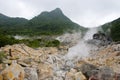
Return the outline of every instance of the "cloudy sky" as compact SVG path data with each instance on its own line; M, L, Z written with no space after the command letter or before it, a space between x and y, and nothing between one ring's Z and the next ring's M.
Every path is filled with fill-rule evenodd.
M8 16L15 17L23 17L29 19L33 18L33 17L38 15L39 14L43 11L49 11L54 10L54 9L59 7L67 17L68 17L73 21L83 26L88 27L95 27L105 23L111 21L120 17L120 0L0 0L0 13L4 14Z

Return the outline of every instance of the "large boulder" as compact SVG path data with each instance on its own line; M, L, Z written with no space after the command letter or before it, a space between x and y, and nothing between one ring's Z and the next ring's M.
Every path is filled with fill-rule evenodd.
M80 67L80 71L87 77L85 78L89 78L92 74L92 71L95 70L99 69L94 65L88 63L84 63L86 64L82 64Z
M99 68L101 69L93 70L91 72L91 77L90 75L89 80L117 80L115 79L114 78L115 74L113 70L111 68L104 66L106 67Z
M24 74L25 74L24 70L20 65L16 63L12 63L12 64L3 70L0 75L0 80L24 80Z
M114 74L115 74L113 70L110 68L105 66L105 67L100 68L100 72L101 80L113 80L114 78Z

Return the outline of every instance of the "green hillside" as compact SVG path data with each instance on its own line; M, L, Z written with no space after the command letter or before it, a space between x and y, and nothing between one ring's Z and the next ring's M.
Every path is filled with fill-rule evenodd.
M106 32L110 33L111 36L114 41L120 41L120 18L119 18L115 20L106 24L102 25L103 30Z
M2 33L9 34L14 34L16 32L20 32L21 29L21 32L24 28L24 26L28 21L29 20L22 18L17 18L19 17L15 18L9 17L2 14L0 14L0 30Z
M31 29L41 34L49 34L47 35L52 34L61 34L65 32L70 32L74 30L82 30L86 29L73 22L63 14L61 10L58 8L56 8L56 9L50 12L43 12L39 15L35 17L28 22L28 26L30 26L34 29Z
M76 31L84 31L87 29L83 27L82 27L79 25L73 22L68 18L65 16L61 10L62 9L56 8L55 10L48 12L47 11L43 12L39 15L35 17L30 20L29 20L22 18L13 18L6 16L2 14L0 14L0 30L4 32L3 33L15 35L17 34L22 35L57 35L62 34L66 32L71 32L75 30Z

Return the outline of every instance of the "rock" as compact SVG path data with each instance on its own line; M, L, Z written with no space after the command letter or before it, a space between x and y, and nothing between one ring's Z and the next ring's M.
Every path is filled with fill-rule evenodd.
M71 69L70 71L66 73L66 77L65 80L75 80L75 73L77 73L77 70L75 69Z
M87 77L85 78L89 78L91 76L92 70L94 70L98 69L96 66L91 64L85 63L86 64L82 64L80 68L81 72Z
M18 62L18 64L19 64L23 67L29 67L31 66L23 62Z
M9 57L10 60L16 60L20 58L16 56L15 56L13 57Z
M3 63L6 64L11 64L12 62L12 60L4 60Z
M89 80L99 80L100 78L100 70L92 70L91 73L91 77L90 75Z
M65 80L66 71L60 70L59 71L55 71L54 73L53 80Z
M71 69L69 73L68 71L66 74L66 76L65 80L87 80L86 77L81 73L83 72L77 72L77 70L75 69Z
M0 76L0 80L3 80L3 76L1 74Z
M32 64L30 63L34 60L31 58L27 58L22 61L27 64Z
M114 78L114 74L115 74L113 70L111 68L107 67L102 67L100 70L100 74L101 78L99 79L104 80L113 80Z
M0 49L3 51L6 51L6 54L10 53L8 51L10 48L13 56L13 57L8 56L8 58L4 60L3 65L0 65L0 80L19 80L17 79L26 80L85 80L89 79L90 80L94 79L101 80L119 80L120 75L113 73L119 73L120 71L120 51L119 49L120 45L114 44L113 46L112 44L110 45L101 47L91 50L90 56L83 58L75 58L72 60L70 60L63 56L67 53L67 50L69 47L62 46L58 48L50 47L44 47L36 49L30 48L25 45L17 44L15 45L9 46L5 48L5 47ZM18 64L16 63L13 64L9 66L7 65L10 64L15 60L17 60ZM108 67L102 67L104 66L110 66ZM24 68L24 69L22 68L23 66ZM24 72L25 69L25 74ZM117 79L112 79L115 78ZM24 77L25 75L25 79ZM93 42L94 44L94 41Z
M39 80L45 80L49 78L52 78L53 76L53 70L51 65L43 63L40 63L38 66L38 72Z
M16 63L12 63L11 65L6 68L1 72L0 77L1 78L0 80L3 80L1 79L5 80L24 80L24 73L25 73L23 68L18 64Z
M34 68L27 67L23 70L25 70L25 79L28 80L38 80L38 77L37 70Z
M120 73L115 73L115 80L120 80Z
M83 72L77 72L75 75L75 80L87 80L86 77L81 73Z

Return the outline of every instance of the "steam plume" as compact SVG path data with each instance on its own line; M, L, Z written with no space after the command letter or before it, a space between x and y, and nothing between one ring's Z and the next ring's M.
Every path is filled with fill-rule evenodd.
M93 28L89 29L83 39L82 39L78 42L79 43L69 49L68 54L66 56L68 59L81 58L87 57L89 54L90 49L91 51L91 46L90 48L89 44L88 44L84 41L91 39L92 39L92 35L98 31L97 28Z

